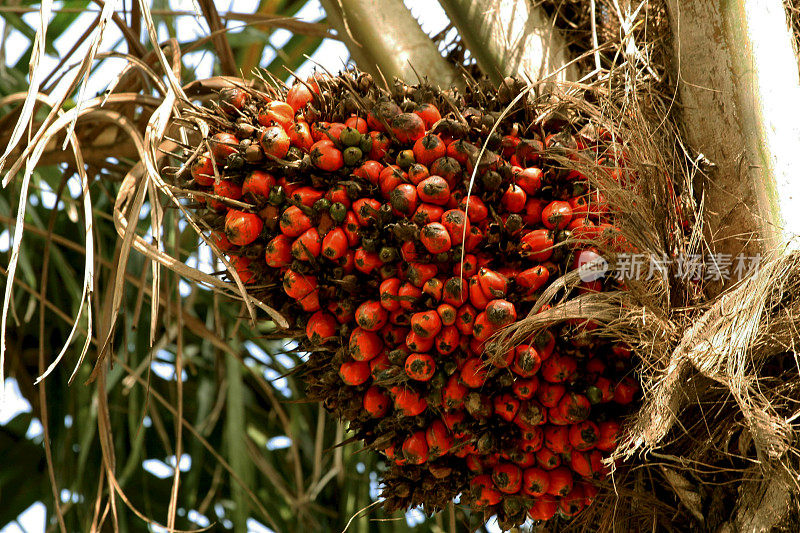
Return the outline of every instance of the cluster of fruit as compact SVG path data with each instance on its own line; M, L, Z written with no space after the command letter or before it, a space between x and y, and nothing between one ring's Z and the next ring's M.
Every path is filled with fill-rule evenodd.
M620 430L619 417L638 391L628 348L591 337L592 321L570 321L537 333L523 344L508 348L495 341L494 334L530 314L539 295L554 279L599 254L591 242L620 242L612 213L602 195L571 162L592 163L617 179L629 179L623 151L607 132L575 117L556 118L534 125L535 110L526 100L506 109L521 86L509 79L498 89L472 87L461 93L398 85L392 93L377 88L368 75L345 73L298 82L281 95L240 88L225 89L213 111L212 135L188 166L192 177L181 184L192 191L197 212L215 231L213 236L251 293L276 307L302 331L311 356L304 369L310 397L323 401L367 446L385 454L384 496L387 509L420 505L434 511L458 496L475 509L498 515L503 525L574 515L591 502L606 471L602 461L614 448ZM603 291L615 282L602 278L581 283L578 292Z

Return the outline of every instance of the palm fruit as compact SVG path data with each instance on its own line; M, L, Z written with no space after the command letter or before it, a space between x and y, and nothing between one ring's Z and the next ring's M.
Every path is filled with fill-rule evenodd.
M503 528L521 524L528 516L539 521L571 519L598 495L594 483L606 475L602 460L613 452L621 432L620 419L637 397L638 385L631 372L635 362L629 347L592 338L592 322L569 321L551 326L516 346L500 347L493 335L529 315L538 297L556 278L599 256L604 244L626 251L607 200L585 177L588 168L602 168L628 186L636 181L607 134L573 108L568 118L541 120L536 104L518 105L501 121L502 99L487 86L444 92L428 86L400 86L392 95L375 86L368 75L350 71L335 77L316 76L287 90L224 89L218 106L209 107L210 139L199 144L176 181L190 197L211 199L191 204L252 295L280 311L292 325L284 334L296 337L311 355L303 369L308 395L344 421L359 440L385 457L383 504L388 511L421 505L427 513L441 509L460 494L462 503L488 515L496 514ZM579 285L580 292L620 288L612 277L602 276Z

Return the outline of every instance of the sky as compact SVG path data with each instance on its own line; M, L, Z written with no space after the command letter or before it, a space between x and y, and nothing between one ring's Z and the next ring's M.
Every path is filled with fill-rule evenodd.
M326 39L320 47L298 71L299 76L306 76L312 73L316 62L331 72L337 72L350 58L345 46L337 40ZM427 0L404 0L405 4L418 19L423 30L432 35L447 27L448 19L438 3ZM17 523L0 529L0 533L40 533L45 531L44 504L36 503L18 517ZM6 399L0 406L0 425L4 424L20 413L31 411L31 405L21 396L16 380L9 377L6 381ZM0 36L5 37L2 50L5 57L0 57L0 65L16 63L27 48L29 41L18 31L5 28L4 22L0 18ZM122 68L123 60L110 59L87 81L86 94L90 96L104 91ZM84 31L83 24L89 24L95 16L91 14L83 14L72 28L55 41L54 45L59 54L66 54ZM195 17L186 16L178 18L179 41L189 41L208 34L208 29L202 21ZM187 57L187 62L194 68L199 79L211 75L213 57L208 53L198 52ZM250 0L215 0L219 12L252 13L257 2ZM159 477L171 476L175 463L175 456L162 461L150 459L143 466L152 474ZM319 21L325 14L318 0L311 0L298 12L297 18L309 22ZM291 36L290 32L280 29L269 38L271 47L262 58L262 64L274 58L275 51L285 44ZM174 368L168 363L170 354L159 354L161 360L153 363L153 372L163 379L174 379ZM107 26L100 52L114 50L122 37L116 25ZM217 268L212 262L209 249L186 261L192 266L210 273ZM194 0L169 0L170 7L175 10L194 11ZM407 525L413 526L423 521L424 517L417 509L406 514ZM266 444L271 450L287 446L286 437L276 436ZM27 438L38 439L43 429L35 419L28 430ZM7 251L10 243L8 229L0 232L0 252ZM269 529L252 519L248 524L248 530L257 533L269 533ZM42 191L36 200L46 206L55 200L51 191ZM191 458L186 454L177 463L182 472L191 468ZM23 19L35 28L38 24L38 13L24 14ZM58 64L58 58L46 56L43 61L47 72ZM208 525L208 519L190 511L190 517L202 527ZM286 384L278 380L274 383L279 392L287 393ZM80 53L88 53L91 38L81 44ZM66 90L67 79L54 90L54 96ZM248 349L256 360L262 356L254 345ZM167 38L166 30L160 27L159 38ZM500 531L495 522L490 524L490 531ZM61 499L65 501L72 496L64 490ZM183 288L187 292L192 289L185 284ZM63 4L55 1L54 9ZM278 376L267 375L268 380ZM377 477L372 483L377 487Z

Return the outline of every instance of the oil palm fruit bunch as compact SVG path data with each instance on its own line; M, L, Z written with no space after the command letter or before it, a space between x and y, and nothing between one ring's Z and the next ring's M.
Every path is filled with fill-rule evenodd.
M284 90L259 91L241 86L223 90L204 118L211 130L174 178L195 201L191 204L252 295L279 309L311 355L303 370L309 396L348 423L354 437L385 456L383 502L388 511L417 505L432 513L457 497L477 511L497 515L504 528L521 523L529 516L536 520L570 519L591 503L607 470L602 460L615 449L621 417L638 392L628 347L592 338L592 321L572 321L550 327L517 346L501 349L493 334L529 315L540 293L555 279L600 252L591 243L620 241L608 203L573 163L592 164L616 179L631 179L622 149L605 131L574 112L537 122L537 108L525 97L512 102L523 86L509 78L497 89L482 83L459 91L398 84L390 91L379 88L367 74L350 71L336 76L316 76ZM618 284L608 277L580 283L579 292L603 291Z

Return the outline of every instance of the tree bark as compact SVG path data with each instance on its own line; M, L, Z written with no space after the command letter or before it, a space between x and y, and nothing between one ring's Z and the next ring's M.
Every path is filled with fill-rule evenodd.
M390 85L395 76L410 84L418 83L417 74L428 79L431 84L445 88L457 82L459 78L455 68L444 59L434 43L422 30L416 20L401 0L321 0L330 21L345 44L359 67L373 75L378 82L384 77Z
M517 75L529 82L545 80L574 80L578 74L573 66L562 69L569 61L569 52L563 38L542 10L529 0L439 0L451 21L457 28L463 40L481 68L495 84L499 84L506 75Z

